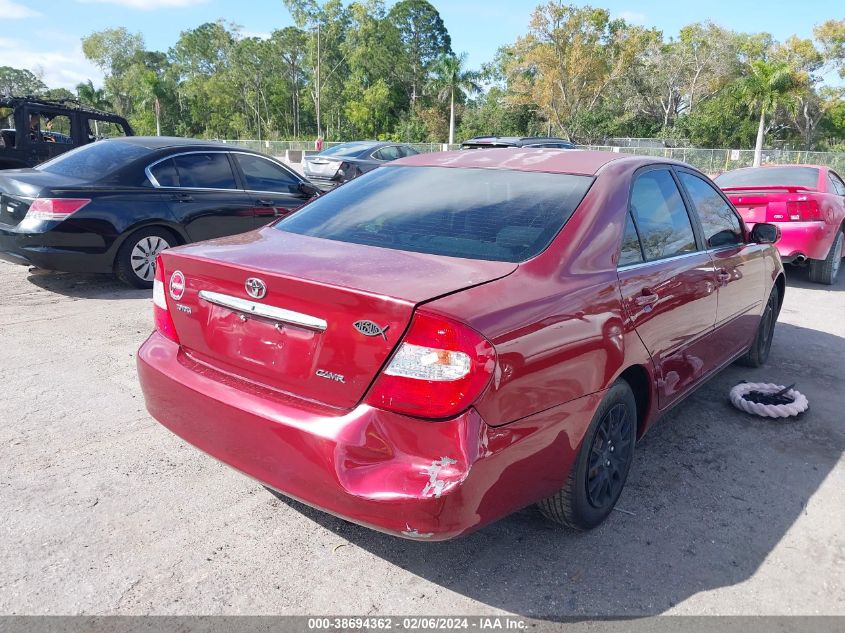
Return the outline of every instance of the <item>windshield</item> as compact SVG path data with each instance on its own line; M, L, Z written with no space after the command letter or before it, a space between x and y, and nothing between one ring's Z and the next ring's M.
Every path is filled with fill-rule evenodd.
M116 141L98 141L80 147L62 154L36 167L37 170L60 175L92 180L97 180L124 166L129 162L147 154L150 150L137 145Z
M570 217L594 180L587 176L466 168L386 166L364 175L315 200L299 212L275 225L278 230L339 241L447 256L518 263L530 258L544 250Z
M369 143L344 143L326 149L318 154L322 156L353 156L373 147L373 144Z
M739 187L758 187L797 186L817 189L818 185L819 173L818 169L810 167L800 167L785 166L777 167L748 168L735 170L724 173L716 178L715 182L722 188Z

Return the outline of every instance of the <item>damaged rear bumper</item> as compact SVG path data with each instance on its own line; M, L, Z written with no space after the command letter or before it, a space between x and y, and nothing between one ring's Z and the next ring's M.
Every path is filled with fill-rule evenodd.
M473 409L454 419L437 422L419 420L361 405L346 413L328 410L225 376L193 360L174 343L154 332L138 352L138 371L148 410L159 422L191 444L287 496L365 526L402 537L425 540L443 540L459 536L558 491L567 475L580 441L601 395L589 396L504 427L489 427Z

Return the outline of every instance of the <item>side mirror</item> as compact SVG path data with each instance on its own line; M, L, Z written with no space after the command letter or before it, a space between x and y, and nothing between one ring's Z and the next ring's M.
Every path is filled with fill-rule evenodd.
M758 244L774 244L780 239L781 235L779 227L776 225L768 223L756 223L751 231L750 236L751 241Z
M299 191L303 194L312 197L318 196L322 193L317 187L309 183L305 182L299 182Z

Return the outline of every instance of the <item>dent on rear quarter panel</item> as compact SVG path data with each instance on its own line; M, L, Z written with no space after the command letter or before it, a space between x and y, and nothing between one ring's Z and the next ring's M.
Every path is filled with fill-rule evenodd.
M623 229L631 172L643 163L637 160L619 160L606 166L572 217L545 252L522 265L510 276L436 301L426 307L464 320L493 341L498 357L497 370L490 386L476 405L486 423L495 426L504 425L584 396L605 390L630 364L651 364L638 339L632 339L626 328L616 270L616 259Z

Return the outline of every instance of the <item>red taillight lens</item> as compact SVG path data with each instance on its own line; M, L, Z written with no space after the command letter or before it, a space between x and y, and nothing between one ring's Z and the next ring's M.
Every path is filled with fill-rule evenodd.
M786 213L790 221L822 221L821 210L817 200L800 200L798 201L786 201Z
M78 211L92 201L89 199L65 198L36 198L30 206L27 212L25 219L31 221L61 221Z
M174 323L168 309L165 293L164 278L165 280L165 272L161 256L156 258L155 276L153 286L154 321L156 330L166 337L177 343L179 342Z
M426 418L443 418L452 417L466 410L477 398L488 384L494 371L496 356L492 344L478 333L463 324L427 312L417 312L409 330L387 367L377 379L366 399L367 404L399 413Z

